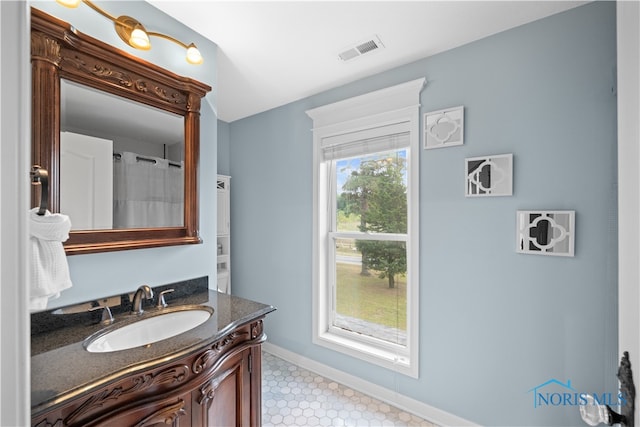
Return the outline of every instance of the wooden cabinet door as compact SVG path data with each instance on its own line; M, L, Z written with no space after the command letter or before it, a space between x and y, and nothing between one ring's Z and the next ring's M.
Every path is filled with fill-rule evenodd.
M217 426L222 427L251 427L251 368L252 350L248 348L225 361L216 371L216 375L192 392L192 426L199 427Z
M191 419L190 408L191 402L189 393L183 395L150 401L121 409L89 422L83 422L82 425L86 427L121 427L125 426L146 427L187 427L191 426Z

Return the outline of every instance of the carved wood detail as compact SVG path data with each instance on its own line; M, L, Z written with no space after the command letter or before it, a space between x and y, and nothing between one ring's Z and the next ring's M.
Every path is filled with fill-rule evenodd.
M248 332L243 330L243 331L234 332L226 336L221 340L216 342L210 349L217 354L221 353L248 335Z
M102 407L110 401L115 401L133 393L139 392L154 386L164 385L171 386L184 382L190 374L188 365L179 365L167 368L155 373L148 373L130 378L127 378L111 388L105 389L98 393L93 395L86 400L69 415L64 420L65 424L70 424L86 413Z
M177 403L169 405L160 409L152 414L146 417L135 425L134 427L145 427L154 425L160 423L177 427L177 419L181 416L186 415L185 407L185 403L183 399L179 399Z
M169 104L173 110L183 114L187 111L187 94L181 92L166 85L123 68L115 64L106 62L91 55L62 47L62 60L60 64L63 71L77 78L86 79L88 84L93 86L114 85L121 90L126 91L131 99L139 100L139 96L154 97L160 102ZM199 99L197 95L192 96Z
M49 422L48 419L45 419L40 422L33 427L64 427L64 423L62 419L58 419L53 423Z
M252 324L251 331L251 336L252 340L257 338L263 334L263 322L260 320Z
M215 361L218 355L230 348L245 337L249 335L249 332L242 330L244 331L233 332L227 335L222 339L213 344L211 348L202 353L195 361L192 366L192 371L197 374L201 373L210 367L209 363Z
M51 63L58 67L62 58L60 54L61 47L58 41L40 32L31 32L31 54L32 60L43 60Z
M201 98L192 94L189 94L187 98L186 110L189 112L199 112L201 105Z

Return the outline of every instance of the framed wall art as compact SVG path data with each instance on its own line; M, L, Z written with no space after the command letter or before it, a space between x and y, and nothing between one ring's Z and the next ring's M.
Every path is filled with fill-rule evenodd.
M465 197L471 197L504 196L511 196L513 191L513 154L503 154L497 155L469 158L465 159Z
M438 148L461 145L464 143L464 106L459 106L441 110L430 112L424 114L424 148L429 149Z
M575 220L575 211L517 211L517 251L518 253L574 257Z

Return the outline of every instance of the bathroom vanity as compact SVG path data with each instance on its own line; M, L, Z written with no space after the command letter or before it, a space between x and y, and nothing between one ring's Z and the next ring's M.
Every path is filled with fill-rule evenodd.
M208 290L207 277L186 282L153 288L156 298L143 303L144 313L140 316L131 313L132 293L32 315L32 346L31 369L32 425L40 427L87 426L261 426L261 344L266 338L263 328L263 319L275 307ZM204 323L170 338L124 350L93 352L87 351L87 344L96 334L147 318L162 315L163 311L197 306L214 312ZM104 309L91 307L109 305L115 322L108 326L100 323ZM157 307L157 295L169 289L176 290L163 293L168 307Z

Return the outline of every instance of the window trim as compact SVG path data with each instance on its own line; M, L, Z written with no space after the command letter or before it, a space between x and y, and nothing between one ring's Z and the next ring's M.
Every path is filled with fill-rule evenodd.
M312 339L313 343L398 372L415 378L419 376L419 161L420 150L419 103L420 93L427 82L424 78L415 80L316 108L306 112L313 120L313 293L312 303L313 329ZM330 244L328 225L331 213L329 198L320 197L328 192L329 161L322 161L322 142L328 138L334 139L352 133L365 133L382 125L391 125L409 121L410 136L408 176L407 285L407 352L399 352L387 342L377 345L375 338L368 337L364 339L346 331L335 331L331 325L329 311L332 295L330 287L326 285L331 274L328 267Z

